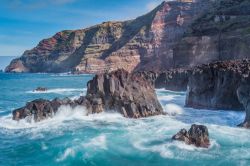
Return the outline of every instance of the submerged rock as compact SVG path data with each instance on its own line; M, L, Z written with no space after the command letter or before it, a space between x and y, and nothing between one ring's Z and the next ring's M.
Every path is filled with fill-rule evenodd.
M130 74L123 70L119 70L108 74L104 74L96 75L92 80L88 82L88 88L86 97L81 97L76 100L70 100L68 97L62 100L57 98L51 101L42 99L35 100L31 102L29 102L23 107L13 111L13 120L30 119L36 122L43 120L54 115L58 110L60 106L67 105L72 106L70 107L82 106L86 107L88 111L88 114L97 113L110 110L117 111L126 117L131 118L137 118L146 117L150 116L163 114L163 110L157 98L154 88L153 84L149 81L143 77L134 74Z
M189 130L188 132L186 129L181 129L177 134L172 137L173 140L182 141L189 145L195 145L197 147L208 148L210 144L209 135L208 130L206 126L193 124Z
M44 92L48 90L48 88L42 87L37 87L34 91L40 92Z

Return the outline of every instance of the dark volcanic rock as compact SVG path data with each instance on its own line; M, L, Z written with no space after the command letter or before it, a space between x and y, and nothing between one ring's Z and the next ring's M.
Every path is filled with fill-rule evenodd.
M182 68L184 69L173 69L161 72L152 72L154 71L148 72L138 72L137 74L144 77L152 82L157 89L163 88L167 90L178 91L186 91L189 78L190 75L192 70L190 69Z
M153 85L148 80L143 77L139 76L136 74L130 74L123 70L119 70L108 74L104 74L95 76L93 80L88 83L88 89L86 97L91 104L92 108L87 108L93 113L97 113L101 112L105 110L114 110L118 111L126 117L133 118L137 118L146 117L150 116L163 114L163 110L158 100L157 99L155 91Z
M37 92L41 91L39 92L44 92L48 90L48 88L42 87L38 87L33 91L39 91Z
M191 126L191 127L188 132L186 129L181 129L177 134L172 137L173 140L182 141L189 145L195 145L197 147L208 148L210 144L209 135L207 127L202 125L195 125L195 124Z
M189 78L188 88L186 102L186 106L196 108L216 109L220 109L229 110L227 109L236 110L243 110L243 105L239 102L236 91L239 86L246 77L249 77L250 67L250 60L239 60L237 61L228 61L212 63L207 65L202 65L195 68Z
M85 101L84 97L81 97L77 100L71 100L68 98L66 98L62 100L57 98L51 101L42 99L38 99L27 103L24 107L14 110L12 114L13 114L13 120L18 120L25 119L29 121L33 121L38 122L42 120L46 119L53 116L58 110L60 106L67 105L71 105L69 106L73 107L81 105L83 106L87 105Z
M67 98L63 99L64 100L56 99L52 100L52 101L40 99L32 101L27 103L26 106L13 111L13 119L16 120L24 119L33 120L37 122L52 116L57 112L60 106L67 105L71 106L73 108L77 106L83 106L87 108L88 114L97 113L110 110L117 111L126 117L131 118L137 118L146 117L150 116L163 114L163 110L160 104L157 99L156 94L154 90L153 84L149 81L142 77L135 74L130 74L123 70L119 70L108 74L104 74L96 75L92 80L88 82L88 88L86 97L81 97L76 100L71 100Z

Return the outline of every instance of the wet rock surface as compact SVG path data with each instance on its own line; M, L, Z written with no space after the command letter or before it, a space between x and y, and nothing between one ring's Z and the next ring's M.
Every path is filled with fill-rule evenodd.
M85 98L83 97L78 98L80 99L75 100L71 100L68 98L62 99L56 98L53 100L38 99L27 103L24 107L14 110L12 114L13 116L13 120L17 120L25 119L30 122L32 121L37 122L41 121L48 118L52 118L57 111L58 111L61 106L66 105L64 106L68 105L72 107L73 108L77 106L83 106L87 105L85 102Z
M108 74L104 74L96 75L92 80L88 82L88 88L86 97L81 97L76 100L72 100L68 98L62 99L55 99L51 101L42 99L40 99L29 102L23 107L13 111L13 120L28 119L29 121L33 120L37 122L53 116L57 112L61 106L69 105L73 108L77 106L83 106L88 110L88 114L99 113L105 111L113 111L118 112L128 118L138 118L164 114L161 105L157 99L153 84L149 81L144 78L137 75L131 74L123 70L119 70Z
M208 148L210 144L209 135L208 130L206 126L193 124L189 130L188 131L185 129L181 129L177 134L172 137L173 140L182 141L189 145L195 145L197 147Z
M86 98L90 101L92 108L88 108L92 113L96 113L101 112L105 110L114 110L119 112L126 117L133 118L137 118L146 117L150 116L163 114L163 110L157 98L154 88L153 84L149 81L143 77L141 77L135 74L130 74L124 70L119 70L108 74L98 75L92 80L88 84L88 89Z

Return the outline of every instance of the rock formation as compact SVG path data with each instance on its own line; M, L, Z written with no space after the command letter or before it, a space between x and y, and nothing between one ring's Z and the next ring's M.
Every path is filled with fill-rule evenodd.
M196 108L214 109L233 110L243 110L243 105L239 102L236 91L242 82L247 78L249 78L250 68L250 60L236 60L234 61L230 61L218 62L205 65L202 65L198 67L194 68L192 73L189 77L188 88L186 102L186 106Z
M250 0L219 0L214 2L211 8L203 15L199 18L194 21L185 35L182 39L176 46L174 49L174 56L176 67L180 67L187 66L191 67L216 61L231 60L239 59L250 58L250 30Z
M58 33L51 38L42 40L35 48L24 52L22 56L12 61L6 69L6 72L65 72L72 71L78 73L101 73L114 71L121 68L127 71L143 71L148 70L161 71L178 66L178 61L174 56L174 47L183 37L194 20L202 16L205 11L210 7L210 0L197 0L193 2L185 1L178 1L164 2L149 13L133 20L122 22L106 22L89 28L77 30L66 30Z
M99 113L105 111L115 111L120 113L126 117L131 118L138 118L151 116L163 114L163 110L156 96L153 85L151 82L142 77L129 73L123 70L119 70L108 74L104 74L96 75L92 80L88 82L88 88L86 97L81 97L76 100L71 100L67 98L62 100L58 99L55 99L51 101L47 100L40 99L32 101L27 103L26 106L13 111L13 120L28 119L29 121L33 120L37 122L53 116L58 110L60 106L67 105L71 106L73 108L77 106L82 106L88 109L88 114Z
M189 145L195 145L197 147L208 148L210 144L209 135L207 127L202 125L195 125L195 124L191 126L191 127L188 132L186 129L181 129L177 134L172 137L173 140L182 141Z
M92 113L96 113L101 112L104 110L115 110L119 112L125 116L125 117L134 118L146 117L150 116L163 114L163 110L159 102L158 102L154 87L150 82L143 77L141 77L135 74L130 74L123 70L118 70L110 74L106 74L96 75L93 80L88 83L88 89L86 98L90 101L91 105L96 106L89 109Z

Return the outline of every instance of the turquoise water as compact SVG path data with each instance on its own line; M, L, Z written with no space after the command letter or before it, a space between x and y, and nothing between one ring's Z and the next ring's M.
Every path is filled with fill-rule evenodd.
M74 76L63 74L58 75L50 74L6 74L0 73L0 166L19 165L35 165L48 166L52 165L121 166L140 166L183 165L187 166L200 165L250 165L250 130L235 128L234 126L239 123L244 119L244 113L231 111L221 111L199 110L184 108L185 93L157 90L158 97L169 116L159 116L137 120L124 118L120 115L115 113L105 113L87 116L84 108L77 108L73 110L68 107L62 107L55 117L42 122L30 124L24 121L16 122L11 120L11 111L14 109L24 105L26 101L30 101L39 98L53 99L55 97L66 97L75 98L86 93L86 83L93 77L90 75L84 75ZM209 130L211 141L211 146L208 150L186 145L180 142L172 141L171 137L182 128L189 128L192 123L201 123L207 125ZM35 93L31 91L39 86L48 87L49 91L45 93Z

